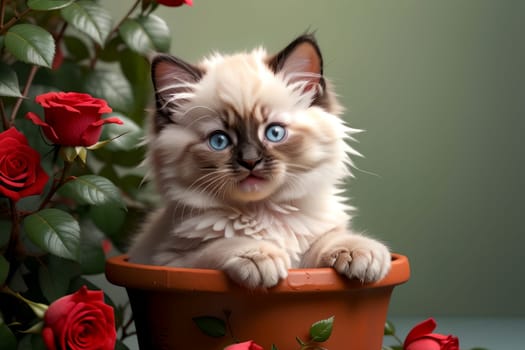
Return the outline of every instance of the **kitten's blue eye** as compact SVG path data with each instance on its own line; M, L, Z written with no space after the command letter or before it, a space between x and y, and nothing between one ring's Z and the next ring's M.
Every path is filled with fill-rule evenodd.
M208 142L211 148L217 151L220 151L226 149L230 144L231 143L229 137L226 133L222 132L214 132L209 138Z
M279 142L283 140L286 135L286 130L284 126L277 124L271 124L266 128L265 135L266 139L270 141L271 142Z

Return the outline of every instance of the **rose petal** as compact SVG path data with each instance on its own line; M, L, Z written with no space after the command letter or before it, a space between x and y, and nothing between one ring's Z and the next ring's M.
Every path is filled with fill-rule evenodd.
M233 344L228 346L223 350L263 350L263 349L260 345L256 344L253 340L249 340L249 341Z
M404 350L441 350L441 348L440 343L433 339L429 338L421 338L423 339L419 339L415 340L404 347Z
M6 140L13 139L22 144L28 145L28 143L27 139L24 134L18 131L15 127L12 127L1 133L3 141L4 140Z
M37 116L33 114L28 114L28 118L43 128L44 133L48 139L55 144L72 147L92 145L98 141L99 131L89 130L83 138L86 129L95 122L100 120L103 114L108 113L112 111L105 100L92 97L91 95L85 93L69 92L52 92L39 95L35 99L37 103L41 104L44 108L45 122Z
M56 350L55 335L54 337L53 331L51 328L47 327L43 328L43 329L41 334L45 345L47 349L48 350Z
M49 140L49 141L53 143L57 143L58 141L58 137L56 133L52 127L41 119L38 115L32 112L28 112L26 115L26 118L33 122L36 125L41 127L44 133Z
M82 134L81 137L82 145L86 147L90 146L94 144L99 140L102 129L101 129L104 124L110 123L119 124L124 124L119 118L113 117L109 118L101 119L89 125Z
M404 347L406 347L410 344L415 340L430 333L435 329L437 325L434 319L433 318L429 318L429 319L423 321L418 324L412 328L412 329L407 335L404 343Z
M42 168L40 164L40 154L35 150L29 146L26 137L15 129L11 128L0 134L0 193L14 201L20 200L21 198L42 193L49 177Z
M52 303L44 316L45 327L51 328L54 334L54 340L60 343L59 349L79 350L86 349L113 350L116 342L116 334L113 308L104 303L104 293L101 291L91 291L84 286L76 292L70 295L65 296Z

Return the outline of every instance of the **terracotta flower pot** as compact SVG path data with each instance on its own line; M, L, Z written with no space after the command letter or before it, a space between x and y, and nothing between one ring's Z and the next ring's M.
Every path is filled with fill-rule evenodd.
M290 270L288 278L267 291L249 291L234 284L223 272L214 270L179 268L143 265L128 262L126 256L120 256L109 259L106 268L106 275L110 282L127 288L137 329L139 345L142 350L159 349L171 349L220 350L234 341L229 336L217 338L206 336L196 325L192 318L203 316L224 317L225 310L230 313L229 321L234 337L240 341L252 340L269 350L274 343L279 349L290 350L299 348L295 336L308 341L310 326L315 322L335 315L331 337L321 345L330 350L381 350L384 326L391 294L394 287L408 280L410 273L408 260L404 255L392 254L392 271L379 283L365 284L342 277L331 268L297 269Z

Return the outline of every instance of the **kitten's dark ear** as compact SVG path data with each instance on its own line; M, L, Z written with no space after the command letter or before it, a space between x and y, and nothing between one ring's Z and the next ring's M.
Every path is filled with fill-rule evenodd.
M289 83L301 82L305 82L305 89L306 91L318 86L322 88L317 92L317 96L321 94L325 87L325 82L323 76L323 59L318 45L313 35L309 34L304 34L293 41L285 48L276 55L272 57L268 63L269 67L276 73L283 73Z
M170 119L174 109L186 100L192 91L192 85L198 82L202 77L204 73L201 69L173 56L165 54L160 54L153 57L151 67L152 78L156 99L157 115L155 125L157 129L168 123L172 122Z

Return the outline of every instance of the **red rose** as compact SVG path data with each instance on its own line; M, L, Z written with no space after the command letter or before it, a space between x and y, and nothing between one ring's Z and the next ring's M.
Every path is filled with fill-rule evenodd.
M436 322L431 317L415 326L408 334L405 340L403 349L408 350L459 350L459 342L457 337L450 335L446 335L431 333L436 327Z
M44 107L45 122L37 114L30 112L25 116L35 124L41 127L45 135L52 143L64 146L90 146L96 143L99 139L102 130L102 126L107 123L113 123L122 124L121 120L115 117L103 119L101 118L102 114L111 112L112 110L103 99L94 98L88 94L71 92L51 92L37 96L35 101Z
M157 0L157 3L160 4L171 7L176 7L181 6L184 4L191 6L193 5L193 0Z
M37 151L30 147L25 136L13 127L0 134L0 194L5 196L15 201L28 196L41 194L49 178L40 165L40 155Z
M259 345L254 342L255 341L250 340L242 343L238 343L227 346L224 350L263 350L263 348Z
M113 308L104 303L104 296L102 291L90 291L84 286L73 294L64 296L51 304L44 315L44 327L42 331L42 336L47 349L52 350L83 350L87 349L108 350L113 350L116 342L116 334Z

